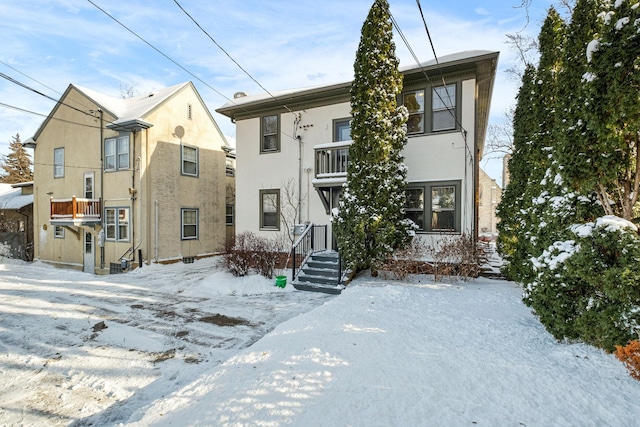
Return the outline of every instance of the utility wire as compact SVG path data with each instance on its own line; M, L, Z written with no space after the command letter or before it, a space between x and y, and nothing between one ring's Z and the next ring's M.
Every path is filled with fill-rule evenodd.
M389 14L393 25L418 66L426 79L431 86L436 86L433 82L415 53L408 40L401 29L395 18L389 9ZM435 91L435 95L438 97L461 130L465 136L465 142L467 132L462 125L455 113L454 109L450 108L447 102L442 97L439 91ZM427 30L435 58L436 58L436 64L442 78L442 83L445 89L448 98L451 98L445 81L442 72L437 56L435 56L435 49L433 49L433 43L429 34L428 30ZM420 7L420 11L422 15L422 11ZM424 15L423 17L423 23L424 21Z
M185 15L189 17L198 28L220 49L231 61L253 81L273 99L277 100L273 94L268 90L259 82L244 68L212 37L193 17L191 14L189 14L177 0L173 0L176 5L180 8ZM294 114L287 106L283 104L284 108L291 113Z
M25 113L43 117L48 117L48 115L21 108L19 107L3 103L0 103L0 107L2 107ZM51 119L71 124L92 128L98 129L101 127L72 121L51 116ZM91 116L94 117L96 116Z
M161 51L149 42L147 41L135 32L126 26L113 16L107 12L91 0L86 0L106 15L150 47L184 71L193 77L212 90L225 99L235 104L233 101L216 89L207 83L199 77L190 71L173 59Z
M0 60L0 63L24 76L46 88L60 95L62 95L62 93L54 89L35 79L29 76L21 71L10 65Z
M18 81L11 77L3 73L0 73L0 77L1 77L23 88L33 92L55 102L66 106L74 110L87 115L94 117L91 113L79 109L70 105L62 103L62 102L31 87Z
M437 56L432 38L429 31L423 11L421 5L420 0L416 0L416 1L421 17L431 47L438 70L439 69L443 85L447 86L446 85L440 64ZM448 92L446 96L449 96Z
M96 4L91 0L86 0L99 10L121 26L140 40L178 67L196 79L232 104L245 110L247 110L233 100L229 98L203 80L153 45L121 22ZM273 99L277 100L268 90L267 92ZM286 105L282 106L287 110L293 113ZM281 131L281 133L294 139L293 137ZM176 2L181 9L183 8ZM256 80L249 75L254 81ZM235 60L233 61L239 66ZM187 14L192 20L191 16ZM264 88L260 85L265 90Z

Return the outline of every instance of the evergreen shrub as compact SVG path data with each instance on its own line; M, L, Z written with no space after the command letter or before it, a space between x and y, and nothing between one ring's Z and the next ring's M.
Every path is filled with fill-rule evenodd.
M532 307L546 328L558 339L577 339L612 352L616 345L626 344L640 332L640 237L635 226L629 222L614 216L606 216L597 219L595 223L571 226L570 233L576 238L556 242L539 257L532 260L537 278L525 287L524 302Z

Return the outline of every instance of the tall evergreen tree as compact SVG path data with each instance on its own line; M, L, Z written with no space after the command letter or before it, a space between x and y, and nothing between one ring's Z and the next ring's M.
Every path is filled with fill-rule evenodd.
M554 121L557 98L557 77L562 65L562 50L565 34L565 24L555 9L551 7L539 34L540 61L536 71L531 67L526 67L514 117L514 153L509 165L510 181L498 210L503 223L500 227L499 248L509 263L504 273L515 280L527 283L535 274L531 262L531 258L540 254L546 247L545 239L539 239L543 223L541 212L544 208L541 198L552 161L551 154L554 144Z
M501 218L498 224L498 249L507 264L503 269L503 273L512 280L521 281L523 270L527 261L527 253L523 235L526 225L524 214L525 202L523 195L528 184L529 166L529 159L531 155L531 137L537 127L534 121L533 106L537 99L536 69L531 65L527 65L523 74L522 81L517 97L517 101L513 118L513 153L508 164L510 180L502 195L501 200L497 207L497 215Z
M388 2L384 0L375 0L364 23L354 66L355 75L351 90L351 135L353 142L349 151L349 166L338 213L334 221L338 247L348 268L357 271L369 268L374 272L379 264L384 261L393 250L405 246L411 239L411 222L404 219L406 171L401 152L406 142L406 122L408 115L406 108L398 105L396 100L402 88L402 75L398 70L398 61L396 57Z
M523 280L527 282L533 278L535 273L530 262L531 257L536 257L553 242L552 231L543 218L544 211L547 207L545 198L550 196L549 189L557 189L554 183L556 177L551 175L551 168L553 161L553 151L556 144L555 133L555 119L558 106L558 75L562 67L562 59L564 42L566 34L566 25L556 10L552 6L549 10L540 32L539 39L540 59L536 74L536 99L533 105L533 120L537 127L531 136L529 149L530 153L528 161L528 183L524 189L523 197L526 214L526 224L522 238L522 242L525 246L526 260Z
M32 162L30 154L25 150L20 140L20 135L16 134L12 139L9 146L10 154L2 156L2 163L1 165L4 172L0 178L0 181L4 183L15 183L28 182L33 180Z
M567 66L562 69L559 76L559 95L562 100L558 109L558 124L556 133L558 140L556 155L563 167L560 171L564 179L573 190L585 194L594 190L592 159L590 153L597 140L597 135L592 127L587 126L586 116L594 101L585 86L585 76L588 71L587 52L587 46L602 27L602 23L596 18L603 0L578 0L574 9L568 31L565 46L565 62Z
M585 77L588 82L586 86L592 101L586 111L587 126L598 137L591 142L585 154L590 165L591 173L583 179L596 188L601 202L608 214L614 214L628 220L634 220L633 210L638 200L640 185L640 71L640 10L636 2L618 0L614 3L605 1L599 17L603 26L599 37L591 42L587 48L589 64L589 72Z

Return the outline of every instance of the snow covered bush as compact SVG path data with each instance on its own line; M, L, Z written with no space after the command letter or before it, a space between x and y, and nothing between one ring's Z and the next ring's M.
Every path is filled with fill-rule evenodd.
M558 339L578 339L612 352L616 345L625 344L640 332L640 237L635 226L630 222L614 216L604 216L591 223L572 226L570 230L575 239L555 242L540 256L532 260L537 277L525 287L524 301L533 308L546 328Z

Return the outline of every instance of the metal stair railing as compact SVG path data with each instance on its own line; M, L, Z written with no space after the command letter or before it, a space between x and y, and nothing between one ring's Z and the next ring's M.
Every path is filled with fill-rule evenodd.
M327 225L316 225L310 222L305 229L294 243L293 243L291 251L292 265L292 281L295 281L300 272L302 267L310 256L315 252L323 251L327 250Z

